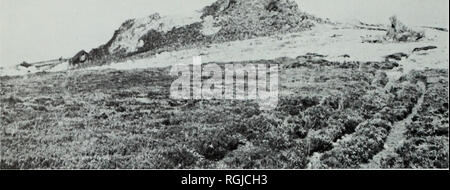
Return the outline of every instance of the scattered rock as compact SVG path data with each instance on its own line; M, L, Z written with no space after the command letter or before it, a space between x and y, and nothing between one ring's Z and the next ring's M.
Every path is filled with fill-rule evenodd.
M332 34L334 35L330 36L331 38L342 37L344 35Z
M392 69L397 67L400 65L396 62L388 61L384 61L382 62L368 62L360 63L360 65L361 65L375 69L380 70L392 70Z
M423 47L419 47L414 49L413 52L423 51L432 50L430 49L435 49L438 47L434 46L427 46Z
M408 54L402 53L396 53L394 54L390 54L392 55L385 56L385 58L387 61L391 60L400 61L404 58L408 58L409 56Z
M288 68L308 67L314 65L318 65L325 66L332 65L332 63L324 58L326 56L314 53L307 53L306 55L298 56L294 61L290 61L283 67Z
M384 41L385 40L381 37L375 36L366 36L362 37L362 43L383 43Z
M448 32L448 29L447 28L437 27L429 27L425 26L422 28L427 28L440 31L447 32Z
M18 65L26 68L33 66L33 65L28 63L24 61L25 62L23 62L20 64Z
M358 68L363 67L376 69L383 70L390 70L399 66L398 62L394 62L387 59L387 60L380 62L371 62L349 61L345 61L341 62L337 61L331 61L327 60L325 55L323 55L312 53L308 53L308 54L296 57L295 59L289 58L281 58L276 61L285 68L313 67L316 66L329 66L346 69L351 68ZM342 55L342 57L351 57L348 55Z
M354 27L358 29L370 30L383 31L387 31L387 30L383 25L379 24L370 24L359 21L359 23Z
M350 55L346 54L342 55L338 56L339 57L348 58L352 57Z
M326 55L322 55L317 53L308 53L307 52L306 57L311 57L309 58L316 57L322 58L327 57Z

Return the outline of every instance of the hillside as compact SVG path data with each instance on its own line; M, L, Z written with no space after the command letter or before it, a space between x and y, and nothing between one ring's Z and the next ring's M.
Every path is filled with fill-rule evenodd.
M148 17L128 20L117 30L109 42L89 52L89 61L72 68L67 61L45 70L29 70L20 66L16 73L2 69L0 74L1 138L0 169L6 169L213 169L286 169L429 168L448 168L448 86L449 82L448 31L432 28L406 26L394 17L386 18L386 25L359 22L337 23L320 19L300 11L298 5L289 0L219 0L190 17L176 18L154 14ZM194 56L201 56L204 68L214 65L222 69L232 65L278 65L278 104L274 110L262 110L257 100L201 99L171 99L171 87L177 77L170 72L174 65L185 65L183 72L190 69ZM253 80L239 81L235 76L232 85L245 90ZM202 76L201 81L219 82L222 78ZM236 72L244 72L243 68L238 68Z
M171 99L169 89L175 77L169 74L170 67L133 70L90 70L29 75L25 78L19 77L1 77L1 140L2 148L0 165L2 169L62 168L105 169L242 168L252 169L257 168L291 169L318 168L357 168L364 167L392 141L390 133L395 133L398 126L404 128L405 132L387 154L378 155L376 164L369 166L374 168L448 168L448 77L448 69L432 69L401 74L399 79L390 78L385 74L396 70L395 65L386 68L385 62L364 62L344 63L326 61L312 54L296 57L217 64L273 63L281 65L279 104L275 110L261 111L256 101L222 100L183 100ZM420 87L422 83L426 84L425 88Z

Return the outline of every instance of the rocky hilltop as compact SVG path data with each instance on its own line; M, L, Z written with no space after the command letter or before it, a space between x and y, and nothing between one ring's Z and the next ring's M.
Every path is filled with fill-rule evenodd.
M157 52L171 50L186 47L195 47L212 43L248 39L262 36L306 30L311 28L315 22L321 22L321 20L301 11L295 1L289 0L218 0L212 4L203 8L196 15L191 17L179 18L168 16L162 16L156 13L144 18L132 19L124 22L107 43L89 52L93 60L98 60L110 57L124 57L144 52Z

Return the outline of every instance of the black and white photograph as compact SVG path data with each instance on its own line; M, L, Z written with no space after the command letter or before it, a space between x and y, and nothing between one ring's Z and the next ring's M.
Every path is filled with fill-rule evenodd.
M0 170L254 170L279 170L284 171L315 170L449 170L449 1L443 0L126 0L0 0ZM181 184L200 184L212 186L219 183L227 183L231 179L198 178L190 175L176 180ZM270 183L268 176L256 176L258 184ZM245 177L230 181L247 182Z

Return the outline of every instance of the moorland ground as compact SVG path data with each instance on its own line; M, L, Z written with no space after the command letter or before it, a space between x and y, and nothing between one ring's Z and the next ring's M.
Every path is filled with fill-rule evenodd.
M285 58L252 61L252 63L267 63L278 64L280 68L279 103L275 110L261 112L256 101L220 100L176 100L169 97L170 84L177 78L169 74L170 67L133 70L71 70L62 72L33 74L25 76L1 77L0 105L1 109L1 152L0 169L70 168L101 169L216 168L283 168L292 169L315 168L360 168L368 165L372 168L448 168L448 69L427 69L405 73L400 78L391 78L386 73L392 72L396 65L388 62L332 62L321 59L314 55L304 55L296 58ZM396 129L401 127L405 131L399 135Z

